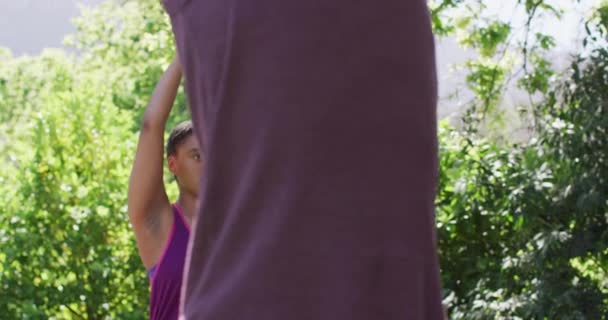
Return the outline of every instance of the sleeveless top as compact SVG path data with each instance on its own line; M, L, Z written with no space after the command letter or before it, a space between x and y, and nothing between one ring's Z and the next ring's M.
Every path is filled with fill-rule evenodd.
M173 209L174 221L168 238L159 261L148 272L151 284L150 315L150 320L171 320L178 319L179 302L181 289L184 263L190 231L189 227L178 204L173 204Z

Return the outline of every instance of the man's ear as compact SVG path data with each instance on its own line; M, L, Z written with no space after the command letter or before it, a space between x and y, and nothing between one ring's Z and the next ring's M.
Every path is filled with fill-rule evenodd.
M178 165L176 157L174 155L170 155L167 159L167 162L169 170L173 175L176 175L177 167Z

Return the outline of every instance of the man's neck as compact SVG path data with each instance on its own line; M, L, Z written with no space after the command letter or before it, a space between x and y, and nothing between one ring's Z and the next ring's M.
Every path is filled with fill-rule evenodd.
M192 220L194 216L196 208L196 197L193 196L183 192L180 192L177 202L181 208L183 212L183 214L185 218L190 225L192 224Z

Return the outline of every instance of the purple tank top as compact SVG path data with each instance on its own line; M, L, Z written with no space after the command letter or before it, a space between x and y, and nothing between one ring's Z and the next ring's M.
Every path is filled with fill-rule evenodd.
M149 270L149 274L151 283L150 320L169 320L178 319L179 301L180 296L184 263L190 231L189 227L185 220L180 207L174 203L173 210L174 220L170 234L160 259L155 266Z

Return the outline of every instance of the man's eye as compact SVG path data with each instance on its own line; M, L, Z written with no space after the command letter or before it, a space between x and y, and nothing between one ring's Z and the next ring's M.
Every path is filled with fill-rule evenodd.
M200 155L196 154L192 156L194 157L193 158L198 161L199 159L200 161Z

